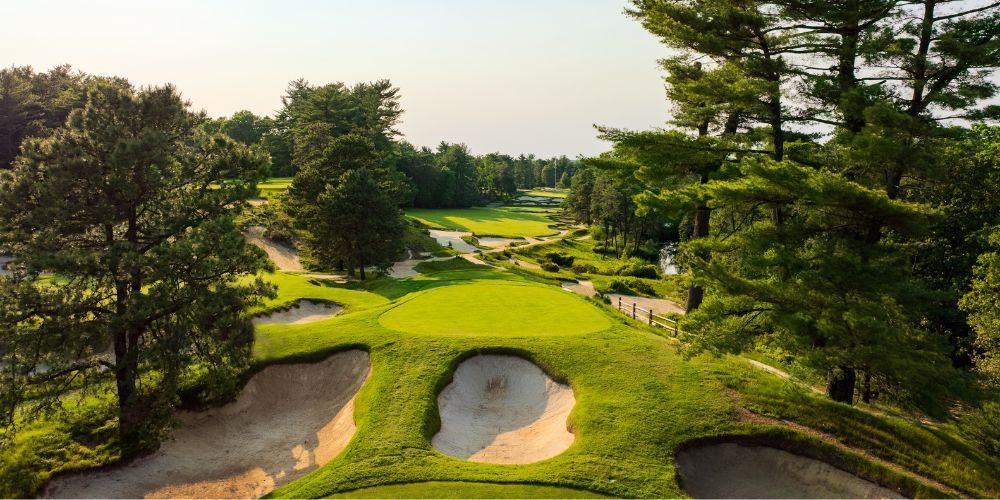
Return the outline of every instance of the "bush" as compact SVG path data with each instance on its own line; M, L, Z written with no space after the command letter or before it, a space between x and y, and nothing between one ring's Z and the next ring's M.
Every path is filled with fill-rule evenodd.
M576 264L572 266L572 270L576 273L583 274L595 274L599 273L599 269L595 266L591 264Z
M550 272L558 272L560 269L558 265L552 262L544 261L540 263L540 267L545 271Z
M961 432L980 449L993 458L1000 466L1000 402L987 402L980 408L965 417L960 426Z
M573 265L574 260L574 256L569 256L555 252L549 252L545 254L545 258L550 261L560 266L565 267L569 267Z
M610 282L604 293L616 293L626 295L646 295L655 296L655 290L648 284L636 278L627 278L625 279L615 279Z
M654 265L638 259L632 259L618 269L615 274L622 276L626 276L644 278L655 279L659 278L659 269Z

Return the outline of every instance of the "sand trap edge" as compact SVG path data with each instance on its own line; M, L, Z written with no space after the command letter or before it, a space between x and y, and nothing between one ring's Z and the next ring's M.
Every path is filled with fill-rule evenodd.
M302 298L282 307L254 315L251 320L254 325L296 325L328 320L339 315L344 312L345 308L342 304L322 299ZM302 318L289 321L274 320L273 318L287 315L294 318L297 311L304 313L311 309L316 309L316 314L307 314ZM308 319L314 317L316 319Z
M825 463L842 471L887 489L892 490L907 498L916 498L924 490L924 496L943 497L950 495L927 486L889 469L881 464L868 460L861 456L838 448L832 445L803 434L778 428L772 428L756 434L723 434L692 439L678 444L673 457L676 465L677 456L682 452L701 447L722 444L736 444L746 446L768 447ZM682 490L686 492L682 475L679 467L675 467L675 480ZM854 462L863 462L870 468L866 471L860 470ZM879 471L877 475L868 471Z
M434 417L432 425L425 428L425 437L431 448L436 452L454 459L472 463L490 463L495 465L499 463L471 460L448 455L437 449L433 444L434 437L440 433L443 424L439 399L443 391L454 383L455 374L459 366L477 356L509 356L519 358L533 365L541 371L543 375L553 382L567 387L574 402L565 418L566 430L572 437L572 441L557 454L531 462L503 463L498 465L525 465L551 459L560 456L570 449L577 441L576 429L574 423L573 414L577 406L577 390L566 376L554 371L545 363L538 360L532 352L518 348L504 347L489 347L463 352L452 359L445 373L441 376L436 384L433 395L434 403L431 408Z

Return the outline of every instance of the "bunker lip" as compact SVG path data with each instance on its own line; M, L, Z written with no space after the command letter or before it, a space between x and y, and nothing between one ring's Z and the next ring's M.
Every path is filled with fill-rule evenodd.
M342 311L343 307L334 303L309 300L300 300L289 308L272 312L253 318L253 325L270 325L274 324L289 325L305 324L320 321L334 317Z
M177 412L182 425L156 452L127 463L89 471L83 471L55 478L42 493L43 497L112 498L168 497L173 498L256 498L321 466L333 459L347 446L355 432L353 412L355 396L371 372L368 352L356 349L340 352L316 363L267 366L251 378L233 403L203 412Z
M305 271L300 261L297 251L294 249L273 241L264 237L265 228L261 226L253 226L248 229L244 235L247 241L252 244L265 251L270 259L280 271Z
M687 441L679 446L676 455L676 472L678 482L687 494L694 498L913 498L913 493L886 482L854 471L846 460L800 443L789 442L778 437L766 435L721 435Z
M568 428L567 419L576 402L571 388L554 380L539 367L523 357L505 354L477 354L462 361L458 364L451 381L437 396L441 427L432 439L432 446L443 454L468 461L504 464L527 464L554 457L567 449L576 438Z

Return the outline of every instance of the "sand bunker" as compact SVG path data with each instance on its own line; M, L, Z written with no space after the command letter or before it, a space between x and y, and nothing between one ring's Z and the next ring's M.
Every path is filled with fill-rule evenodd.
M244 235L248 242L264 250L279 270L286 271L303 271L304 269L300 261L299 256L296 250L268 239L264 237L265 228L260 226L252 226Z
M234 402L223 407L203 412L183 412L179 415L182 425L158 451L124 466L62 477L52 480L44 495L57 498L239 498L258 497L311 471L331 460L344 449L354 434L353 399L370 372L369 355L363 351L353 350L336 354L319 363L268 366L251 379Z
M561 281L561 287L566 290L575 293L588 297L593 297L597 294L594 284L588 280L582 280L577 282L569 281Z
M693 498L903 498L900 494L837 468L821 461L765 446L751 446L732 443L722 443L695 447L678 453L677 464L683 487Z
M480 245L494 249L503 249L508 247L515 243L527 243L527 239L519 238L484 237L477 237L478 241Z
M470 232L435 230L429 230L429 235L435 239L437 243L444 247L451 248L460 252L473 253L479 249L461 239L464 236L472 236Z
M256 325L281 324L304 324L328 319L334 317L344 309L340 306L332 303L316 302L307 300L303 300L298 302L290 309L275 312L255 318L252 323Z
M553 457L567 449L574 440L574 436L567 428L567 418L576 401L570 387L553 381L536 365L520 357L501 355L480 355L469 359L460 364L451 383L437 396L442 427L432 440L433 446L443 454L475 462L514 464L525 464Z

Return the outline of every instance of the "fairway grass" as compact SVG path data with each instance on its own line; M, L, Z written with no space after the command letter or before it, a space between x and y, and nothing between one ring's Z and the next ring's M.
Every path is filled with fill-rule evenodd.
M586 334L607 329L612 325L605 315L581 299L555 288L541 285L496 283L484 282L438 288L418 294L386 312L378 320L383 327L401 332L428 335L478 335L511 336L529 335L546 336Z
M417 499L450 498L478 498L482 499L497 498L605 498L604 496L591 492L575 489L525 484L512 484L432 481L427 482L391 485L368 488L333 495L329 498L369 498L373 499L390 498L413 498Z
M471 232L477 236L491 236L511 238L524 237L539 237L557 234L558 230L548 227L556 222L546 217L546 212L512 210L501 208L474 207L459 209L407 209L406 215L422 222L431 228Z

